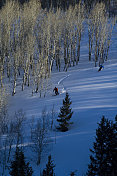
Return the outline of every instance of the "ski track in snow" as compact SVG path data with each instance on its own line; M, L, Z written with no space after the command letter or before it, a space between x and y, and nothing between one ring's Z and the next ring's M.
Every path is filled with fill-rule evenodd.
M70 74L64 77L58 81L58 85L64 81L62 80L64 80L70 76L72 74Z
M61 94L66 92L67 90L67 89L63 83L64 80L68 78L71 74L68 74L68 75L62 78L58 81L58 85L62 84L63 87L61 92L59 93Z

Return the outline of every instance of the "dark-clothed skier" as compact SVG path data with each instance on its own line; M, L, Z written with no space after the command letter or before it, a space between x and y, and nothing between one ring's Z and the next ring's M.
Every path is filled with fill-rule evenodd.
M98 72L102 70L103 67L104 69L104 66L100 65L98 71Z

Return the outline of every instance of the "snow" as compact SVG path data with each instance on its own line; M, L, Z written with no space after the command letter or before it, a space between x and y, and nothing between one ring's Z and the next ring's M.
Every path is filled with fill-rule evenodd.
M71 171L77 170L77 175L81 176L86 173L88 162L89 164L89 157L90 153L89 148L91 148L95 137L95 131L98 123L103 115L108 118L114 120L117 113L117 61L116 59L117 39L113 38L114 44L112 43L110 52L109 56L109 60L104 63L104 69L98 73L98 67L94 67L94 62L88 62L88 54L85 42L82 42L81 53L80 61L77 66L69 68L67 72L54 72L51 77L52 87L48 92L45 98L40 98L38 93L32 96L31 90L29 87L22 92L18 86L16 96L9 98L9 105L8 109L10 114L12 114L19 109L23 109L26 115L29 120L33 115L36 119L40 117L43 108L46 107L47 111L51 111L53 104L56 112L56 119L60 108L62 105L62 101L65 97L66 90L68 92L71 98L72 102L72 110L74 111L73 116L71 120L73 123L70 128L67 132L51 132L51 139L54 141L51 148L43 159L39 168L34 165L32 165L34 172L34 176L40 175L39 169L45 167L47 160L48 155L51 154L55 165L56 165L55 170L56 176L68 176ZM53 96L53 89L56 85L60 92L59 96ZM56 136L56 144L55 141L55 134Z

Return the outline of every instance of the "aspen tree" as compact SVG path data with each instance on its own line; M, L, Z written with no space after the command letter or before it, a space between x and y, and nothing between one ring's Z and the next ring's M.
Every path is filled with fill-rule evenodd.
M106 12L105 5L102 3L97 3L92 10L89 16L88 21L88 26L89 44L89 60L91 60L91 53L94 52L95 58L95 67L97 62L99 59L99 64L102 64L104 62L105 56L107 59L109 47L110 45L110 41L113 28L114 23L113 23L111 19L109 19L108 14Z
M1 65L0 69L1 81L1 86L3 86L2 82L4 71L4 69L5 57L8 56L8 46L10 38L10 31L11 23L13 20L13 13L12 13L14 5L12 2L7 1L5 6L1 9L0 14L1 12L0 17L0 46L1 44L0 51L0 56L1 54L0 59Z
M98 48L100 33L100 29L102 26L101 27L102 22L101 24L102 20L103 17L104 19L105 5L103 3L99 3L101 4L96 4L96 5L93 10L93 15L95 19L94 21L95 21L94 31L94 35L95 39L94 42L95 40L94 47L95 61L95 67L98 60Z
M70 24L70 59L71 57L70 61L71 59L70 64L71 67L71 61L74 67L75 65L75 56L74 52L75 44L75 25L74 27L75 21L75 12L74 14L75 8L74 7L70 7L72 8L71 16L70 14L70 19L69 24L70 22L69 26Z
M67 56L67 48L68 36L68 32L67 23L68 25L67 20L67 14L64 14L64 27L63 31L64 41L64 59L65 65L64 66L64 70L67 71L67 62L68 64L67 59L68 59Z
M58 70L59 68L59 72L60 70L61 64L60 66L61 62L60 64L60 57L61 43L61 38L62 26L63 18L62 13L60 9L57 9L56 13L52 16L54 16L55 23L53 23L54 31L53 46L53 58L54 58L56 62L56 66Z
M104 54L105 52L105 60L109 59L108 58L108 54L111 42L111 39L113 30L115 23L116 17L113 18L109 20L108 18L108 21L110 22L108 22L106 30L108 31L106 31L107 33L107 39L105 43L106 47L105 48Z
M85 19L85 15L83 14L85 14L84 3L83 6L80 0L78 5L76 5L75 9L76 7L76 23L77 29L78 41L77 56L76 64L78 64L78 63L80 56L80 48L81 38L83 30L83 23Z
M95 20L93 24L93 22L94 18L93 18L92 14L93 13L89 14L88 21L88 30L89 44L89 61L91 61L91 56L93 47L94 35L94 30Z
M67 36L66 41L66 55L67 59L66 72L70 64L70 38L71 28L72 14L73 10L71 6L70 5L69 9L66 14L66 25L67 29L66 34L67 34L66 38Z

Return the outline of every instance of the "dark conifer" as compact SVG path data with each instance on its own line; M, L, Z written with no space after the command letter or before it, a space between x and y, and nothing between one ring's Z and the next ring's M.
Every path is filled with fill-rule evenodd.
M60 108L60 112L58 116L59 118L57 120L59 123L59 129L64 132L68 130L68 127L70 123L69 122L70 118L71 119L73 112L72 113L72 108L70 108L70 106L72 103L72 101L70 101L69 95L66 91L66 96L64 100L63 101L63 106Z
M43 172L42 176L55 176L54 171L55 164L54 166L52 159L51 161L51 156L52 155L48 156L48 164L47 162L46 167L43 171Z
M74 174L78 171L72 171L70 174L70 176L76 176L76 174Z
M33 170L32 172L32 167L29 167L29 163L26 163L25 160L24 154L22 150L21 152L17 146L14 158L14 161L11 162L10 172L9 172L11 176L32 176Z
M116 144L116 133L115 126L112 121L110 121L103 116L100 123L97 125L99 125L97 130L96 131L96 139L95 137L96 142L93 143L93 150L90 149L92 155L90 155L90 163L88 167L88 170L87 175L90 176L111 176L109 175L113 176L117 175L115 174L117 170L115 169L117 168L116 166L115 157L116 159L115 155L117 155Z
M113 125L114 130L114 134L112 138L112 143L111 141L112 145L112 150L110 151L112 154L112 167L113 165L112 172L112 176L116 176L117 174L117 114L115 118L115 123Z

